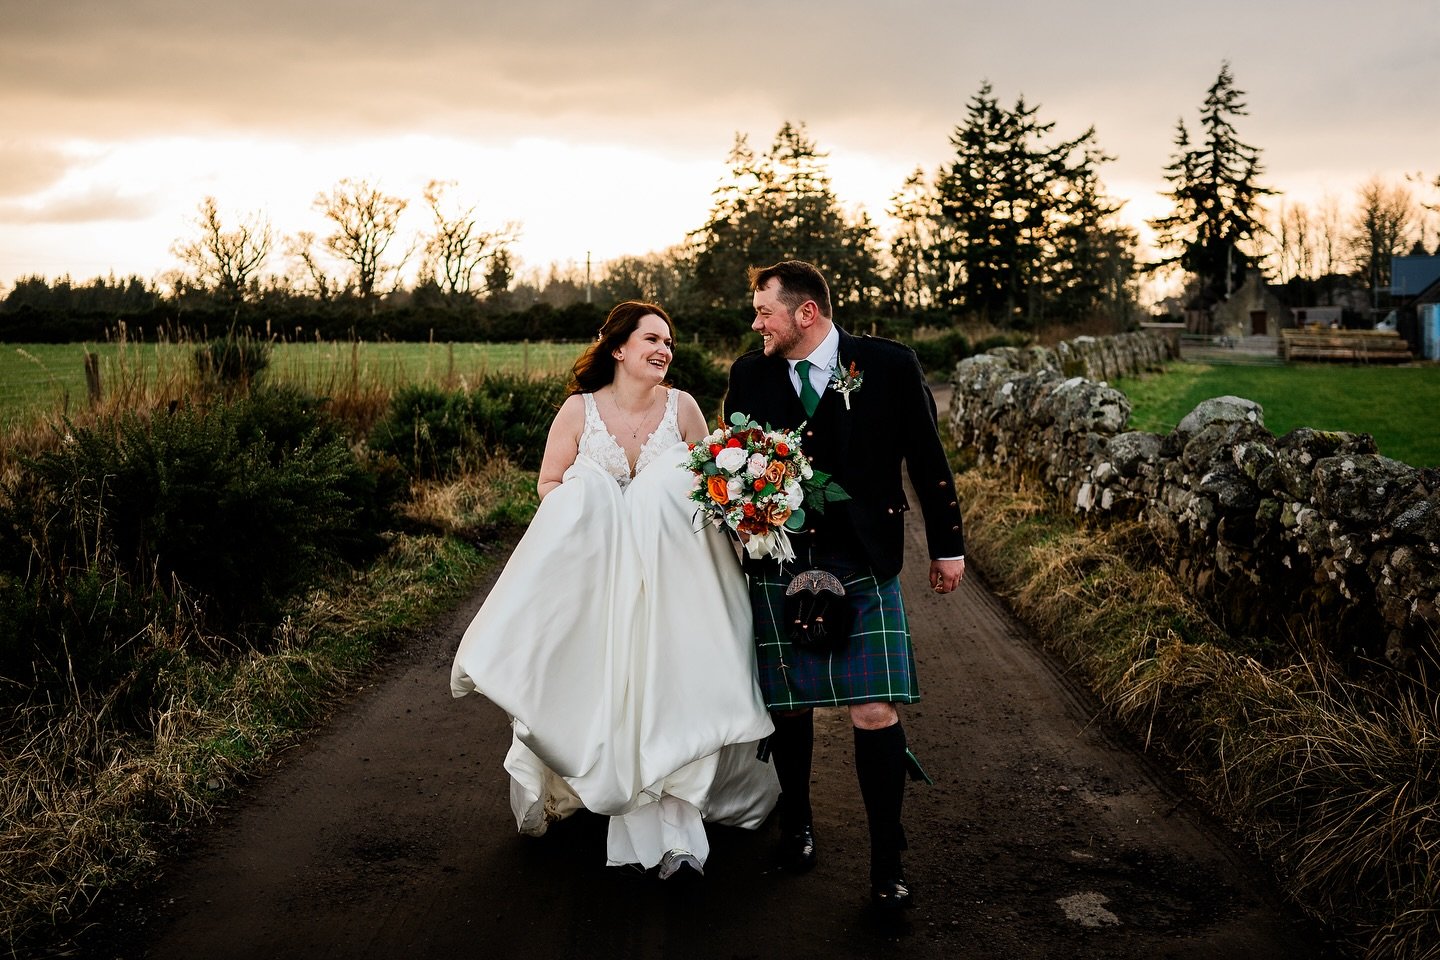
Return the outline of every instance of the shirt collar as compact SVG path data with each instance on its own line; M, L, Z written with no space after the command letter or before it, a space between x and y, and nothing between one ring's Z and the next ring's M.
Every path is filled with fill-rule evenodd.
M839 342L839 328L832 323L830 331L813 352L803 359L809 360L815 368L825 371L833 370L836 364ZM790 368L793 374L798 360L788 360Z

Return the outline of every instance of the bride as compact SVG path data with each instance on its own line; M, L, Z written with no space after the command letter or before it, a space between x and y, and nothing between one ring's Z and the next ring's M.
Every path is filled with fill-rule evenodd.
M478 691L512 717L513 740L504 764L511 777L511 803L520 832L535 835L581 807L609 817L608 864L656 867L663 878L687 867L701 873L710 849L701 820L757 828L774 805L779 788L771 766L756 760L757 746L773 729L756 684L751 607L736 555L723 535L693 519L686 445L707 433L704 418L692 396L664 384L673 349L674 326L660 306L632 301L617 305L574 368L569 394L551 426L539 475L540 508L479 612L463 636L453 664L451 686L455 697Z

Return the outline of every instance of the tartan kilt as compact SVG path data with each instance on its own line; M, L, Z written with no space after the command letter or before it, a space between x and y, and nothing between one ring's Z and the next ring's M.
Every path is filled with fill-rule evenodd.
M850 642L841 652L815 654L798 649L789 641L784 622L784 591L792 577L775 568L750 573L750 596L754 611L759 685L768 708L774 711L873 702L912 703L920 700L913 652L898 577L881 582L868 572L842 578L849 602L854 606L855 618Z

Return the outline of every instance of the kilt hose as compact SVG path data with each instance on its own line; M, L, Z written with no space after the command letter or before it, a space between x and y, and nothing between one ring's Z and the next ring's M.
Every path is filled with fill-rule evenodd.
M812 653L796 648L789 639L784 620L784 592L792 577L775 568L750 572L750 594L754 612L759 684L768 709L776 711L877 702L912 703L920 700L914 658L898 577L881 582L868 572L840 577L856 615L849 643L837 653Z

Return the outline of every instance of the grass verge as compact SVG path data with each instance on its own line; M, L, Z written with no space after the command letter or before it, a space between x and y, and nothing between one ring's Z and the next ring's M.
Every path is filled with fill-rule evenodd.
M1382 691L1350 682L1312 655L1297 654L1289 665L1268 668L1237 648L1156 561L1148 534L1137 524L1084 528L1060 505L994 474L973 469L956 479L967 521L967 552L992 586L1058 655L1078 672L1117 721L1172 757L1198 793L1220 817L1253 842L1293 899L1369 960L1434 960L1440 956L1440 715L1433 695L1424 690Z
M185 829L204 821L231 791L305 730L314 726L347 691L367 676L379 655L454 605L494 559L473 543L483 531L492 537L533 512L533 477L500 460L458 483L463 490L450 494L436 484L416 489L414 500L427 505L415 521L435 530L396 535L382 558L367 570L311 594L282 625L274 650L219 657L146 637L163 655L147 660L161 694L144 724L114 722L115 702L84 697L69 706L31 702L0 720L0 940L18 947L39 942L55 925L74 920L104 891L142 878Z
M1170 363L1162 374L1118 378L1114 385L1128 396L1134 405L1131 428L1161 434L1169 433L1199 402L1212 397L1236 395L1261 404L1266 427L1277 436L1299 427L1372 434L1380 453L1416 467L1440 467L1440 431L1436 431L1429 413L1440 405L1440 366L1429 364L1398 367L1331 364L1293 364L1282 366L1209 365L1194 363Z

